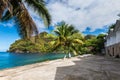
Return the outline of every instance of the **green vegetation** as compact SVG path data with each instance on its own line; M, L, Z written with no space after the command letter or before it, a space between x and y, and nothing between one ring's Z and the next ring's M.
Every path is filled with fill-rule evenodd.
M62 25L58 25L56 30L55 31L56 36L57 34L57 39L55 41L55 45L54 50L59 49L59 50L62 49L60 50L64 52L65 53L69 53L67 54L74 53L74 55L76 55L80 53L77 47L81 46L83 43L83 41L82 41L84 38L80 32L79 34L79 31L74 28L74 26L63 23L60 24Z
M35 39L36 35L35 37L32 37L32 40L28 41L30 40L19 39L21 40L14 41L16 42L12 44L9 49L9 52L24 53L24 52L31 53L42 53L40 52L44 53L51 52L53 46L53 42L52 42L55 38L56 37L52 34L49 34L45 32L43 32L38 35L38 36L42 38ZM34 39L35 40L37 41L35 43Z
M84 46L84 47L88 48L86 50L87 53L93 53L94 54L103 52L102 51L103 48L104 50L104 46L105 38L104 40L105 35L104 34L100 34L96 37L91 37L91 38L86 40Z
M56 26L56 28L52 34L48 34L47 32L43 32L38 35L41 38L32 37L30 41L22 39L15 41L15 43L13 43L10 47L9 52L13 52L22 53L26 52L29 53L47 53L51 52L58 53L65 53L71 55L71 53L75 55L83 54L87 54L89 53L94 54L103 52L102 51L103 48L104 50L104 44L105 40L104 39L105 35L103 34L101 34L97 36L91 35L87 35L85 36L77 30L75 29L73 25L69 25L64 22L60 23L62 24Z
M113 24L109 26L108 34L111 30L115 30L114 29L116 25L117 24Z
M39 33L35 24L30 15L23 2L23 0L0 0L1 5L0 6L0 21L5 21L10 19L14 17L15 21L15 23L19 25L17 28L19 34L21 38L21 39L14 42L10 47L9 52L13 52L22 53L26 52L29 53L46 53L50 52L63 53L69 54L73 53L74 55L92 53L100 53L102 48L103 50L104 48L104 39L105 35L101 34L96 37L97 36L92 35L88 35L84 37L82 33L75 29L73 25L65 24L67 23L63 22L56 26L56 29L53 34L49 34L45 32L38 34ZM49 26L51 22L51 17L46 7L45 8L45 4L44 0L24 0L27 4L35 10L43 20L45 25L45 26ZM115 25L112 25L111 28L114 28ZM5 12L6 10L6 13L4 13ZM32 36L35 35L34 37ZM3 12L4 14L3 16Z
M36 34L37 36L38 32L36 25L29 14L29 13L26 8L23 2L24 1L31 7L32 7L34 11L38 13L39 15L43 20L46 26L49 26L51 22L51 17L46 7L45 8L45 4L44 0L0 0L0 21L5 21L10 19L14 17L15 19L15 24L16 22L19 26L17 28L19 34L22 39L25 39L30 40L33 34ZM5 15L4 13L5 11L6 11ZM4 14L4 16L2 15Z

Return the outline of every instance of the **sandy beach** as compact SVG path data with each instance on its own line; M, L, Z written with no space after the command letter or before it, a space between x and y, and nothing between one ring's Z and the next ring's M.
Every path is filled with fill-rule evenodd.
M100 56L86 55L88 56L81 56L75 57L68 59L62 59L50 61L39 63L37 63L29 65L22 66L10 69L1 70L0 73L0 80L120 80L120 60L118 59L108 58Z

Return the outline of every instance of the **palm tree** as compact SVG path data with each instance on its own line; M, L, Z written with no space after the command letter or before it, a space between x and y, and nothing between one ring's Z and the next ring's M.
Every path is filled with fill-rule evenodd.
M79 45L83 44L82 38L84 38L82 36L79 32L79 31L75 29L73 25L69 25L65 23L60 24L62 25L57 26L57 29L54 31L57 36L57 38L55 44L54 50L58 49L59 47L63 47L64 48L64 52L67 53L69 53L69 57L72 55L70 54L71 52L75 54L73 55L77 55L79 52L76 47L76 45L78 45L79 43ZM80 35L80 37L77 36ZM65 56L66 58L66 55Z
M18 31L19 34L21 38L26 39L30 39L33 34L38 34L38 31L36 25L33 20L29 14L29 13L26 8L24 4L25 1L29 6L33 7L34 11L36 11L43 20L45 25L45 26L49 26L51 22L51 17L46 7L45 8L45 4L44 0L0 0L0 19L3 21L9 20L10 18L15 17L15 19L16 23L20 26L17 27Z

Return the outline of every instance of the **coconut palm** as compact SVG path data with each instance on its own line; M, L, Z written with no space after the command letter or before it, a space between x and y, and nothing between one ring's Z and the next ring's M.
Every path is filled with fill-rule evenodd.
M45 4L44 0L0 0L0 18L3 22L4 21L11 19L13 17L14 17L17 24L19 24L19 26L17 27L19 35L22 37L20 38L26 39L30 39L30 37L34 34L38 34L38 31L36 25L31 17L24 4L25 3L26 3L33 8L33 10L37 12L42 19L43 19L45 26L49 26L51 22L51 18L47 9L45 6Z
M64 52L67 53L69 53L69 58L71 55L70 53L74 53L74 55L77 55L79 52L76 47L76 45L78 45L79 43L79 45L83 44L82 37L82 36L79 32L79 31L75 29L73 25L69 25L65 23L60 24L62 25L57 26L57 29L54 31L57 36L57 38L55 44L54 50L58 49L59 47L63 47L64 48ZM78 33L80 36L80 37L78 37ZM81 37L81 39L79 38ZM65 56L66 58L66 55Z

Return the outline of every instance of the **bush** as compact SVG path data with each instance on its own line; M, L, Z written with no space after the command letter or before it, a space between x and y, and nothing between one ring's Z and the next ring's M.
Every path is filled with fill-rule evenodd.
M90 52L88 48L86 47L82 47L80 50L80 54L88 54Z

